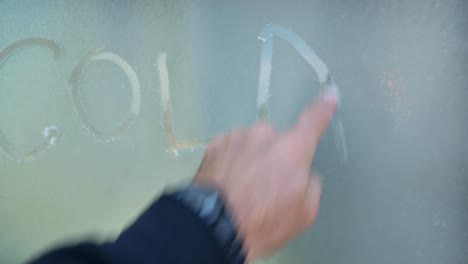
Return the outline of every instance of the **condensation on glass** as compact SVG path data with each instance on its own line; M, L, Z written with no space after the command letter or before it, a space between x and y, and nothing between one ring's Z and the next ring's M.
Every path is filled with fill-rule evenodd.
M466 263L468 259L468 148L467 88L468 30L467 5L461 0L437 1L341 1L337 0L289 1L252 1L244 3L221 1L47 1L27 3L7 0L0 2L0 251L0 263L20 263L54 244L90 238L99 241L113 239L165 186L187 182L194 175L209 139L232 128L251 125L258 119L268 119L281 131L293 125L301 110L327 87L339 89L341 106L319 148L313 166L321 171L325 185L320 215L313 229L264 262L279 263Z

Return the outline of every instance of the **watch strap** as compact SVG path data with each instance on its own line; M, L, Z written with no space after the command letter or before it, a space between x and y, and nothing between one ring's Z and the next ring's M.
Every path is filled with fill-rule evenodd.
M236 226L231 215L225 206L222 197L216 190L205 187L193 186L173 192L173 197L189 208L191 210L205 223L211 232L214 238L225 254L229 263L237 264L241 264L245 263L246 258L242 247L242 243L237 232Z

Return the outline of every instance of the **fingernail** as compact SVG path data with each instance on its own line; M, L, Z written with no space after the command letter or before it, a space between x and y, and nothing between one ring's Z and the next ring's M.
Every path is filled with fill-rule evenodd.
M328 86L327 87L324 91L322 96L323 100L339 104L340 100L339 91L337 87L333 84Z

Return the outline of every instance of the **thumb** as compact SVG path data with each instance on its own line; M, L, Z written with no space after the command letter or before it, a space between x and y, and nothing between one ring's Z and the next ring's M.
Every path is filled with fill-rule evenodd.
M320 175L318 172L313 170L309 177L307 193L307 198L305 211L306 213L304 221L306 221L303 228L306 229L312 225L313 225L317 217L319 209L322 190L322 183Z
M289 135L291 140L297 143L292 145L297 146L304 150L305 157L310 161L312 161L317 144L331 121L336 110L339 99L338 89L335 86L331 86L313 103L304 110L295 126L290 131Z

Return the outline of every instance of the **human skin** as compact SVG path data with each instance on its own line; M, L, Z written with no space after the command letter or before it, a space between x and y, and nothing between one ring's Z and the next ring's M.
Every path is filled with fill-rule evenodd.
M237 129L228 134L218 136L209 145L193 184L209 186L218 190L224 198L237 226L239 235L244 242L244 249L249 263L278 249L297 235L306 230L315 222L319 208L322 186L318 172L310 169L318 142L328 126L336 110L339 98L336 88L330 88L304 110L296 124L288 130L283 132L277 131L268 121L260 121L247 129Z

